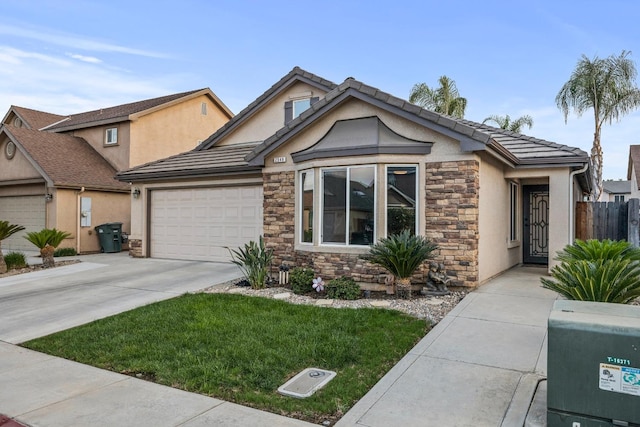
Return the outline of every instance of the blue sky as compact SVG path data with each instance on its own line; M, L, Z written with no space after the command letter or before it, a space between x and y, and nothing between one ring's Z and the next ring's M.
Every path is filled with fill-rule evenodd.
M421 82L436 86L438 77L444 74L456 81L460 94L469 100L465 118L480 122L489 115L532 116L535 124L526 134L590 151L593 135L593 117L588 113L579 118L571 114L566 125L554 98L582 55L603 57L629 49L640 69L640 31L637 26L640 4L634 0L582 1L545 0L511 1L486 0L410 1L320 1L316 2L183 0L177 1L0 0L0 114L4 114L12 104L60 114L73 113L209 86L236 114L296 65L337 83L350 76L397 96L407 98L413 84ZM640 112L636 112L603 129L604 179L626 178L629 145L639 143Z

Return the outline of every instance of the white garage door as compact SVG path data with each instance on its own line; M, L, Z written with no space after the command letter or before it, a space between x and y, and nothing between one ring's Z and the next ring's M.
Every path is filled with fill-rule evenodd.
M38 250L36 247L23 238L26 233L32 231L38 231L45 228L45 204L44 195L36 196L0 197L0 220L4 220L10 223L24 226L25 230L17 233L7 239L2 241L3 252L6 253L3 249L16 250Z
M150 257L161 258L212 261L230 261L230 255L227 247L235 249L252 240L257 241L262 232L263 197L262 186L245 186L241 187L183 189L175 190L155 190L151 192L150 236Z

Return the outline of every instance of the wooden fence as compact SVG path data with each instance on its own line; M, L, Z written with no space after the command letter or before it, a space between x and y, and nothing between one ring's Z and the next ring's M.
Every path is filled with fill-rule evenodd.
M635 246L640 246L640 236L639 232L640 216L640 199L631 199L627 202L578 202L576 207L575 230L575 237L582 240L593 239L604 240L602 239L623 240L627 240Z

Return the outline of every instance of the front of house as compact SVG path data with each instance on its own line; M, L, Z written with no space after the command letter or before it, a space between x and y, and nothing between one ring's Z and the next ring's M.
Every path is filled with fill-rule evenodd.
M117 178L141 190L141 198L132 201L132 256L228 261L229 250L262 235L275 254L274 265L310 266L325 279L347 275L362 283L380 283L384 272L361 259L374 241L405 229L427 236L441 247L437 255L456 285L475 286L519 263L549 264L555 252L572 240L573 205L588 189L588 156L581 150L433 113L350 78L338 86L297 67L193 151L120 173Z

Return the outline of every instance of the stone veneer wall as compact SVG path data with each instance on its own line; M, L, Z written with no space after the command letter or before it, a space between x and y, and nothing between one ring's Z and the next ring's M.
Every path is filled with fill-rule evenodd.
M444 263L447 273L452 279L452 285L473 287L478 286L478 241L479 173L479 162L472 160L452 162L435 162L426 164L426 236L437 244L440 248L436 261Z
M478 285L478 219L479 163L474 161L427 163L425 208L426 216L426 236L441 246L435 261L444 263L447 273L452 279L452 285L474 287ZM284 262L291 266L306 266L314 269L316 274L326 279L348 275L358 282L379 284L384 283L385 271L362 260L358 255L322 252L295 251L295 172L263 173L264 211L263 231L266 245L274 250L273 267L279 266ZM426 263L414 277L414 284L426 283Z
M129 256L136 258L141 258L143 257L142 252L142 241L138 239L130 239L129 242Z
M264 196L263 215L263 232L266 245L274 250L273 267L279 267L283 262L292 267L301 266L312 268L316 274L328 280L345 275L349 276L358 282L373 283L384 283L384 271L367 263L354 254L343 254L331 252L317 252L295 251L295 172L263 173L263 192Z

